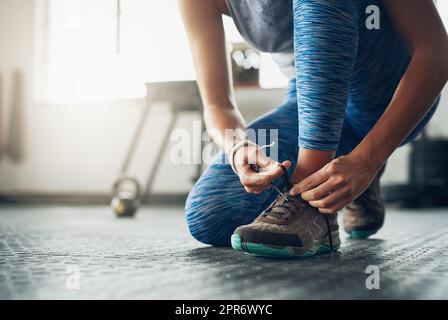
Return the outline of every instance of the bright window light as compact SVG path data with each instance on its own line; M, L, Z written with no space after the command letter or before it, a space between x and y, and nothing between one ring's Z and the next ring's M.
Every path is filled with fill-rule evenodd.
M154 1L142 0L50 0L48 4L47 43L45 64L43 70L46 84L43 88L45 102L56 103L66 103L103 100L141 98L145 95L144 83L154 81L186 80L195 78L186 36L175 0ZM118 3L121 13L117 20ZM116 27L120 20L120 28Z
M275 62L271 58L270 54L265 53L261 53L260 69L259 80L261 88L269 89L270 88L281 88L287 86L288 80L281 72L279 68ZM244 40L238 31L232 19L228 17L224 17L224 24L226 35L227 40L232 43L239 43L244 42Z
M447 28L448 30L448 1L444 0L438 0L437 2L437 6L440 14L444 22L445 28Z
M151 1L147 0L46 0L45 43L43 63L41 75L38 80L44 83L39 85L39 100L58 104L91 101L142 98L146 94L144 82L196 79L188 43L176 0ZM261 78L260 82L263 87L278 87L284 85L285 80L267 54L263 56L260 74ZM230 42L239 42L243 41L230 18L224 18L226 36Z

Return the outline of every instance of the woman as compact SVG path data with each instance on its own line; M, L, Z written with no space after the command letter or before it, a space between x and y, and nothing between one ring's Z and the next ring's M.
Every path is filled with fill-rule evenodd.
M432 0L362 0L344 1L296 0L180 0L181 11L189 38L204 106L204 118L212 139L222 148L222 152L203 174L189 195L186 206L187 221L192 235L201 242L218 246L231 244L236 249L263 256L280 257L304 257L337 249L340 243L336 213L345 207L344 229L354 237L365 237L374 233L383 225L384 206L379 193L379 179L386 161L397 147L412 140L420 133L435 111L440 93L448 79L448 37ZM230 78L222 19L223 14L230 15L246 41L260 51L272 52L281 63L284 72L291 80L285 101L281 106L246 126L234 100ZM250 141L242 131L246 129L278 129L278 160L269 158L254 141ZM225 135L226 129L238 130L237 136ZM280 196L272 186L286 190Z

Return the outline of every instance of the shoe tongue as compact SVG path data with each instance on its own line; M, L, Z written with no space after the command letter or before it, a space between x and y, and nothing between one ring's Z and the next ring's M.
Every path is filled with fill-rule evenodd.
M278 197L265 212L265 217L269 218L270 222L279 222L284 221L293 215L294 212L296 212L298 207L295 203L299 198L291 197L288 192L284 192L283 195L279 195Z

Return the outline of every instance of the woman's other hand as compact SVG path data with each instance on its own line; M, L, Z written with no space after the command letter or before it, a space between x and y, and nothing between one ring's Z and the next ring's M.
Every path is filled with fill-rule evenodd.
M367 189L375 177L380 168L372 165L362 157L352 154L339 157L335 159L316 172L295 185L291 191L291 195L296 195L300 194L304 200L308 201L311 206L318 208L321 213L331 214L336 213L358 197L361 193Z
M288 169L293 164L289 161L285 161L282 163L277 162L265 155L265 153L259 148L255 146L245 146L237 150L234 156L234 164L242 184L247 192L258 194L271 187L271 183L276 179L284 174L281 165Z

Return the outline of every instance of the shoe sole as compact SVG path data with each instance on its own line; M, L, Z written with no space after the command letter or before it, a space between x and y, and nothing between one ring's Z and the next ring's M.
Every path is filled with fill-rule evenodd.
M365 239L374 234L378 231L378 229L376 230L356 230L349 232L347 232L352 239Z
M256 256L272 258L305 258L321 254L330 253L331 250L329 245L325 244L316 245L315 248L308 250L301 254L294 253L294 247L282 247L276 248L265 244L248 242L243 242L240 235L234 233L231 238L231 244L234 249L243 252ZM339 249L340 245L333 246L333 252Z

